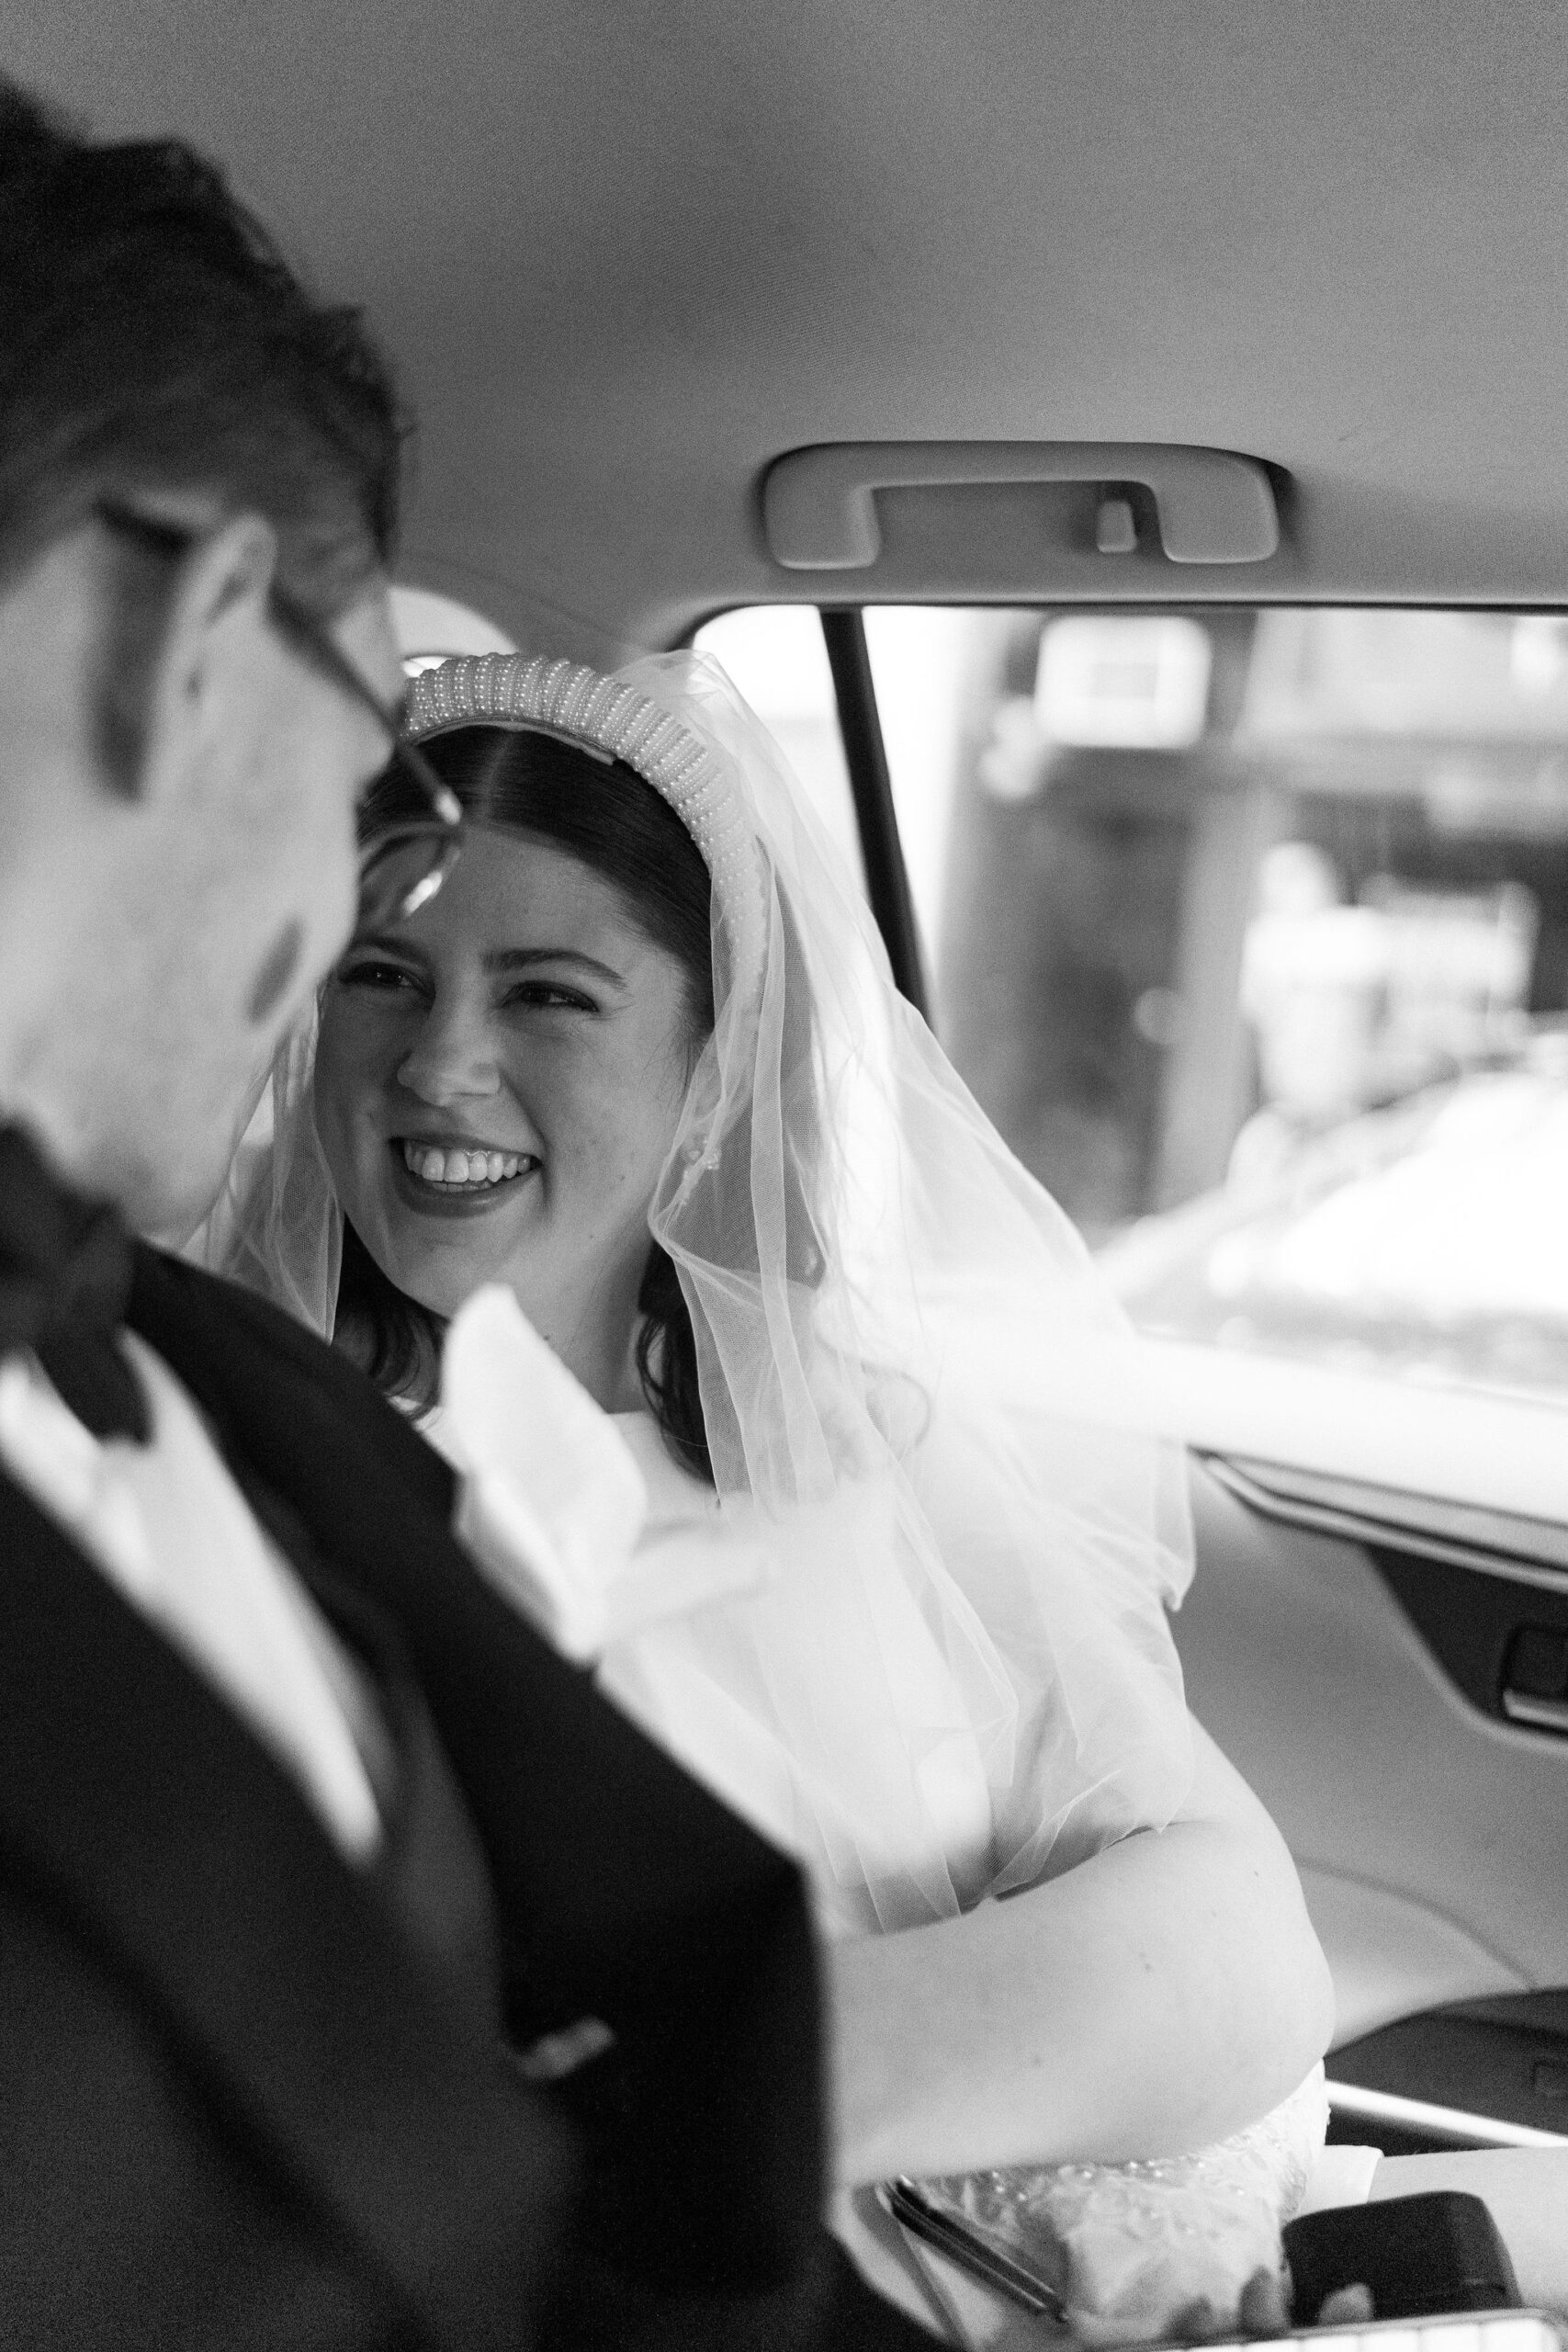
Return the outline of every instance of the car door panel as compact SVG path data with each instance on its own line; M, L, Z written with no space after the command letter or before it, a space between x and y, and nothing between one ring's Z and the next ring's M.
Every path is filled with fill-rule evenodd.
M1361 1542L1262 1517L1201 1468L1193 1475L1199 1573L1175 1626L1192 1707L1269 1806L1292 1849L1336 1979L1341 2046L1434 2007L1554 1988L1568 1975L1568 1739L1493 1718L1463 1696Z
M1513 1995L1527 1989L1523 1975L1449 1916L1427 1904L1330 1869L1297 1861L1308 1908L1336 1979L1336 2048L1358 2041L1393 2021L1479 1995Z
M1568 1992L1539 1990L1500 1997L1468 2001L1408 2016L1335 2052L1334 2075L1371 2089L1503 2119L1530 2130L1563 2134L1568 2129Z

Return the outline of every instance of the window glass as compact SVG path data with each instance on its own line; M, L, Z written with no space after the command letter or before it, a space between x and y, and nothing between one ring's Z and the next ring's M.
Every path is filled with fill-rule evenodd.
M823 824L863 892L863 869L829 666L816 606L760 606L734 611L705 624L695 635L694 646L719 661L742 695L776 740Z
M949 865L950 834L965 708L964 693L973 665L975 623L970 614L932 607L877 607L865 612L866 639L899 829L929 983L936 980Z
M959 1069L1013 1148L1080 1224L1144 1328L1234 1348L1568 1399L1568 619L1489 613L1224 609L1169 614L885 609L867 614L868 641L940 1031Z

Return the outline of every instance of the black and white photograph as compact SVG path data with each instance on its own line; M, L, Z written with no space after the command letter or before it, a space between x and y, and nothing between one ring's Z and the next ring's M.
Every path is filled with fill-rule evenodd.
M1568 8L1548 0L19 0L0 28L0 2346L7 2352L1568 2352Z

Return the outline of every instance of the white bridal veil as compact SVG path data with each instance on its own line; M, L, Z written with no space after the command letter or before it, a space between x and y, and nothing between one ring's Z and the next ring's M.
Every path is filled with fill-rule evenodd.
M1165 1617L1191 1573L1183 1462L1146 1398L1136 1346L1068 1221L1006 1149L922 1022L897 994L870 913L767 734L710 659L681 654L643 661L606 681L582 670L498 656L447 664L419 681L413 732L485 722L616 739L688 822L714 874L715 1032L697 1066L649 1215L650 1230L675 1262L694 1329L720 1516L764 1540L767 1571L755 1591L709 1610L705 1671L795 1762L797 1843L844 1893L844 1922L908 1926L1055 1873L1132 1829L1166 1824L1186 1796L1192 1766L1180 1677ZM288 1042L204 1247L212 1261L331 1333L342 1228L313 1125L314 1015Z

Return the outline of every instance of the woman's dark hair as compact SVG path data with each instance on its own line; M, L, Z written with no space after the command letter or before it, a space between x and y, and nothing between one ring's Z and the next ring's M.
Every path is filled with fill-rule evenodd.
M710 882L707 867L684 825L650 785L622 762L603 762L576 745L536 731L474 725L435 737L424 748L472 821L531 836L568 851L617 890L629 918L651 943L674 957L685 975L692 1061L714 1025ZM439 1318L395 1288L346 1220L334 1338L387 1393L426 1404L434 1396L442 1327ZM695 1340L674 1264L652 1238L637 1304L644 1319L636 1350L643 1393L671 1454L684 1467L711 1483L713 1475L700 1397ZM369 793L360 820L363 839L427 811L394 768Z
M315 619L331 619L347 606L393 552L404 423L386 365L355 311L317 303L214 164L175 140L93 142L0 76L0 579L14 572L107 501L133 508L181 493L212 503L221 514L259 514L277 534L279 582ZM147 694L177 574L164 556L115 540L116 605L96 658L96 724L107 775L130 790L140 769Z

